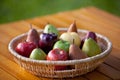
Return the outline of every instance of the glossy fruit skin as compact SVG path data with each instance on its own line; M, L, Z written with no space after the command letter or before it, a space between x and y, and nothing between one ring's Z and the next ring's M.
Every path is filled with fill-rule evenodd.
M29 30L26 40L26 42L34 42L38 47L39 39L39 35L37 31L37 30L32 28L32 29Z
M25 57L29 57L29 56L33 49L35 49L37 47L35 43L31 42L20 42L16 47L16 49L15 47L16 52Z
M75 19L74 21L69 27L67 31L68 32L74 32L78 33L76 23Z
M53 49L57 48L67 51L65 52L69 52L69 48L70 44L68 41L60 40L58 41L54 44Z
M74 44L71 44L69 48L69 58L70 60L81 59L87 58L87 54L86 54L79 48L80 47Z
M39 46L45 53L48 53L52 48L54 44L57 40L57 35L53 33L43 33L40 35Z
M68 53L66 51L59 49L54 49L50 51L47 56L47 60L52 61L64 61L68 59ZM66 69L67 66L63 66L57 65L55 66L55 70L62 70Z
M43 50L39 48L35 48L35 50L34 48L29 57L29 58L37 60L45 60L46 58L46 54Z
M96 41L91 38L88 38L87 40L86 38L82 48L82 51L88 55L86 56L92 57L90 56L94 56L101 53L101 49L97 43L96 42Z
M73 38L74 40L74 44L77 44L75 45L80 46L81 42L81 40L79 36L76 32L66 32L62 34L61 33L60 39L65 40L63 41L67 41L72 44L73 42Z
M49 24L48 23L45 27L43 32L46 33L54 33L58 36L59 36L59 32L53 25Z
M97 42L97 38L96 40L97 37L95 33L91 31L87 33L85 37L81 39L81 44L80 46L81 50L84 43L85 39L91 38L95 41Z

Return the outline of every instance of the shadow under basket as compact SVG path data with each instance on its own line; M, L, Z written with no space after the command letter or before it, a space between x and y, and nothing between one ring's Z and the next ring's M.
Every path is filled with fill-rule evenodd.
M27 33L23 33L25 34L22 34L16 37L11 40L8 46L10 52L13 56L15 61L22 67L29 72L37 76L41 77L58 78L62 78L73 77L88 73L89 72L93 70L103 62L111 51L112 47L112 43L104 36L96 33L97 37L97 41L100 46L102 50L102 53L99 54L95 56L86 58L85 59L75 60L58 61L54 61L40 60L35 60L28 58L24 57L20 55L15 51L15 47L16 47L18 43L25 40L27 36ZM68 68L69 69L63 70L54 70L54 69L56 65L63 66L68 66ZM86 33L89 31L85 30L79 30L78 28L78 34L79 34L81 38L86 35ZM58 28L58 31L59 29L60 33L62 33L67 31L67 28ZM39 34L44 30L38 30ZM72 68L69 68L70 67L72 66Z

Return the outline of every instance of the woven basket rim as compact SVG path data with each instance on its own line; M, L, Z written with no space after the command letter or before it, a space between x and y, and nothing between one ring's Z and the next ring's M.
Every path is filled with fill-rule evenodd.
M35 60L19 55L13 48L13 43L17 40L18 40L22 37L27 35L27 33L22 33L24 34L19 35L11 40L8 45L8 48L10 52L13 56L18 58L19 59L23 61L30 62L28 63L32 62L33 64L33 62L39 64L43 64L52 65L56 64L57 65L68 65L66 64L71 65L84 62L88 62L92 60L99 59L109 54L112 48L112 44L110 40L106 37L100 34L96 33L97 36L103 39L107 42L108 48L107 46L106 50L99 54L95 56L90 57L83 59L77 60L73 60L59 61L54 61L40 60ZM84 33L88 32L88 30L78 29L78 32L84 32ZM66 28L56 28L59 30L65 31L68 29ZM38 32L42 32L44 30L41 29L39 30L38 31Z

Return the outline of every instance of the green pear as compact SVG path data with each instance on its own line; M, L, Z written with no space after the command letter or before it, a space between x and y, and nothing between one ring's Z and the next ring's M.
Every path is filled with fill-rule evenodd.
M45 60L47 55L45 53L42 49L38 48L36 48L31 52L30 57L31 59L40 60Z
M87 38L89 39L86 39L83 45L82 50L82 51L86 53L89 57L94 56L101 53L101 49L97 43L91 38Z
M58 37L60 35L58 30L52 25L51 24L47 24L45 27L43 32L46 33L55 33Z

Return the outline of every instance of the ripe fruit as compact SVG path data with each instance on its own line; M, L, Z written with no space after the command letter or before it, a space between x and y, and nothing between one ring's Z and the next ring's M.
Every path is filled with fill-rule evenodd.
M87 58L87 55L78 47L80 46L75 45L73 40L73 44L70 45L69 50L69 57L71 60L78 59L82 59Z
M45 60L46 59L46 55L44 51L43 50L39 48L35 48L31 53L29 57L29 58L39 60Z
M86 39L91 38L97 42L96 38L97 38L96 34L93 32L88 32L86 36L84 37L88 38Z
M36 44L38 47L39 39L39 35L36 29L33 29L31 25L31 28L28 33L27 37L26 42L32 42Z
M59 49L54 49L50 51L47 56L47 60L54 61L64 61L68 59L68 55L66 51ZM55 68L55 70L62 70L66 69L66 66L64 66L56 65Z
M20 42L16 47L15 49L16 51L17 52L21 55L25 57L29 57L29 56L33 49L34 49L38 46L34 45L36 44L32 42Z
M45 27L43 32L46 33L54 33L58 36L59 36L59 32L53 25L49 24L48 23Z
M58 48L66 51L67 53L69 50L70 43L67 41L60 40L58 41L54 44L53 49Z
M62 40L70 42L72 45L73 42L73 38L74 40L74 44L78 46L80 46L81 40L79 36L76 32L66 32L62 34L61 33L60 39L62 39Z
M81 44L80 47L81 49L84 43L85 39L91 38L97 42L97 38L96 40L97 37L95 33L93 32L88 32L85 37L81 40Z
M101 53L101 49L98 45L92 38L89 38L85 40L84 45L83 43L82 51L86 53L89 57L94 56Z
M75 19L74 21L69 27L67 31L68 32L76 32L77 34L77 29Z
M57 35L53 33L41 33L40 37L39 46L45 53L47 53L52 49L54 44L57 40Z

